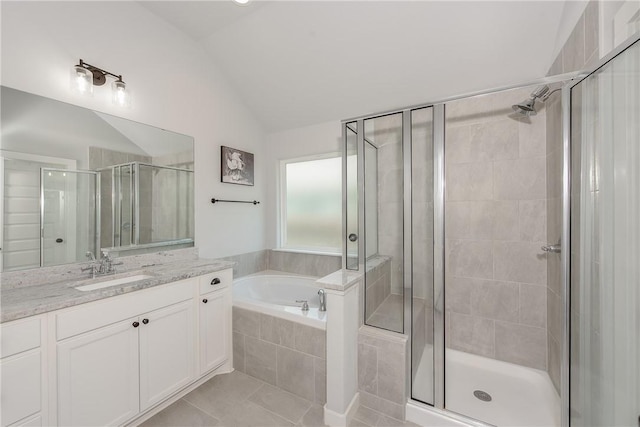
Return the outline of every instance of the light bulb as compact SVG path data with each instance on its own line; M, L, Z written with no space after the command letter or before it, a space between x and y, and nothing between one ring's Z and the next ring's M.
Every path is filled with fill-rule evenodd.
M71 74L71 90L81 95L91 95L93 92L93 75L91 71L83 67L77 65L72 67Z
M112 85L112 100L115 105L122 107L126 107L130 106L130 97L126 89L126 84L120 80L116 80Z

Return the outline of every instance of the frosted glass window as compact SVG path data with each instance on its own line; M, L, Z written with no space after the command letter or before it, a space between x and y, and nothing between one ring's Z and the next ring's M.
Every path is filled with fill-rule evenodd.
M299 161L287 161L284 165L284 172L282 193L283 197L282 228L282 247L286 248L332 252L340 253L342 222L342 197L341 193L342 171L342 157L332 157L323 159Z

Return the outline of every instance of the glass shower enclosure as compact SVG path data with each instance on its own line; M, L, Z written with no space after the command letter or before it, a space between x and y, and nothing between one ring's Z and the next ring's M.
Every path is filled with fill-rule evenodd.
M637 37L606 59L589 77L550 78L531 86L516 87L385 114L344 121L345 161L345 267L364 274L363 324L409 336L411 346L409 385L412 405L435 409L435 414L472 425L636 425L640 413L640 45ZM515 107L534 92L547 94L534 102L538 114L520 114Z

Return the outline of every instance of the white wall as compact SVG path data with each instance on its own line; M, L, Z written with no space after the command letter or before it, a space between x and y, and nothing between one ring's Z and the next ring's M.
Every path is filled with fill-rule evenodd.
M219 257L263 249L265 245L265 205L210 204L211 197L265 201L266 196L264 142L263 129L204 51L179 31L134 2L3 2L1 6L2 30L2 85L63 101L189 135L195 137L195 181L196 243L203 257ZM78 98L69 91L70 69L79 59L121 75L133 91L133 107L125 111L109 104L109 87L96 88L93 98ZM220 184L220 145L228 145L256 154L255 187Z
M331 121L315 125L273 133L266 136L266 154L267 206L267 237L266 241L269 248L276 248L278 244L278 204L279 166L280 160L303 157L335 152L341 152L341 126L339 121Z

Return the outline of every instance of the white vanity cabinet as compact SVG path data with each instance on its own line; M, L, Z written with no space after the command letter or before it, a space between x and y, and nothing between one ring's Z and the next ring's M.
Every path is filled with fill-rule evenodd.
M86 305L56 315L57 337L57 392L58 424L68 426L105 425L120 425L189 384L196 378L196 323L193 294L198 279L191 279Z
M45 328L45 316L35 316L0 325L0 382L1 386L0 397L0 423L2 427L9 426L39 426L47 424L46 398L46 383L43 379L45 372L46 347L43 343Z
M144 419L214 375L231 370L231 292L232 270L228 269L194 278L173 282L1 324L0 373L1 388L0 427L119 425L134 424Z
M231 292L232 270L226 270L203 276L199 278L199 329L200 351L200 374L202 375L216 368L226 361L231 349Z

